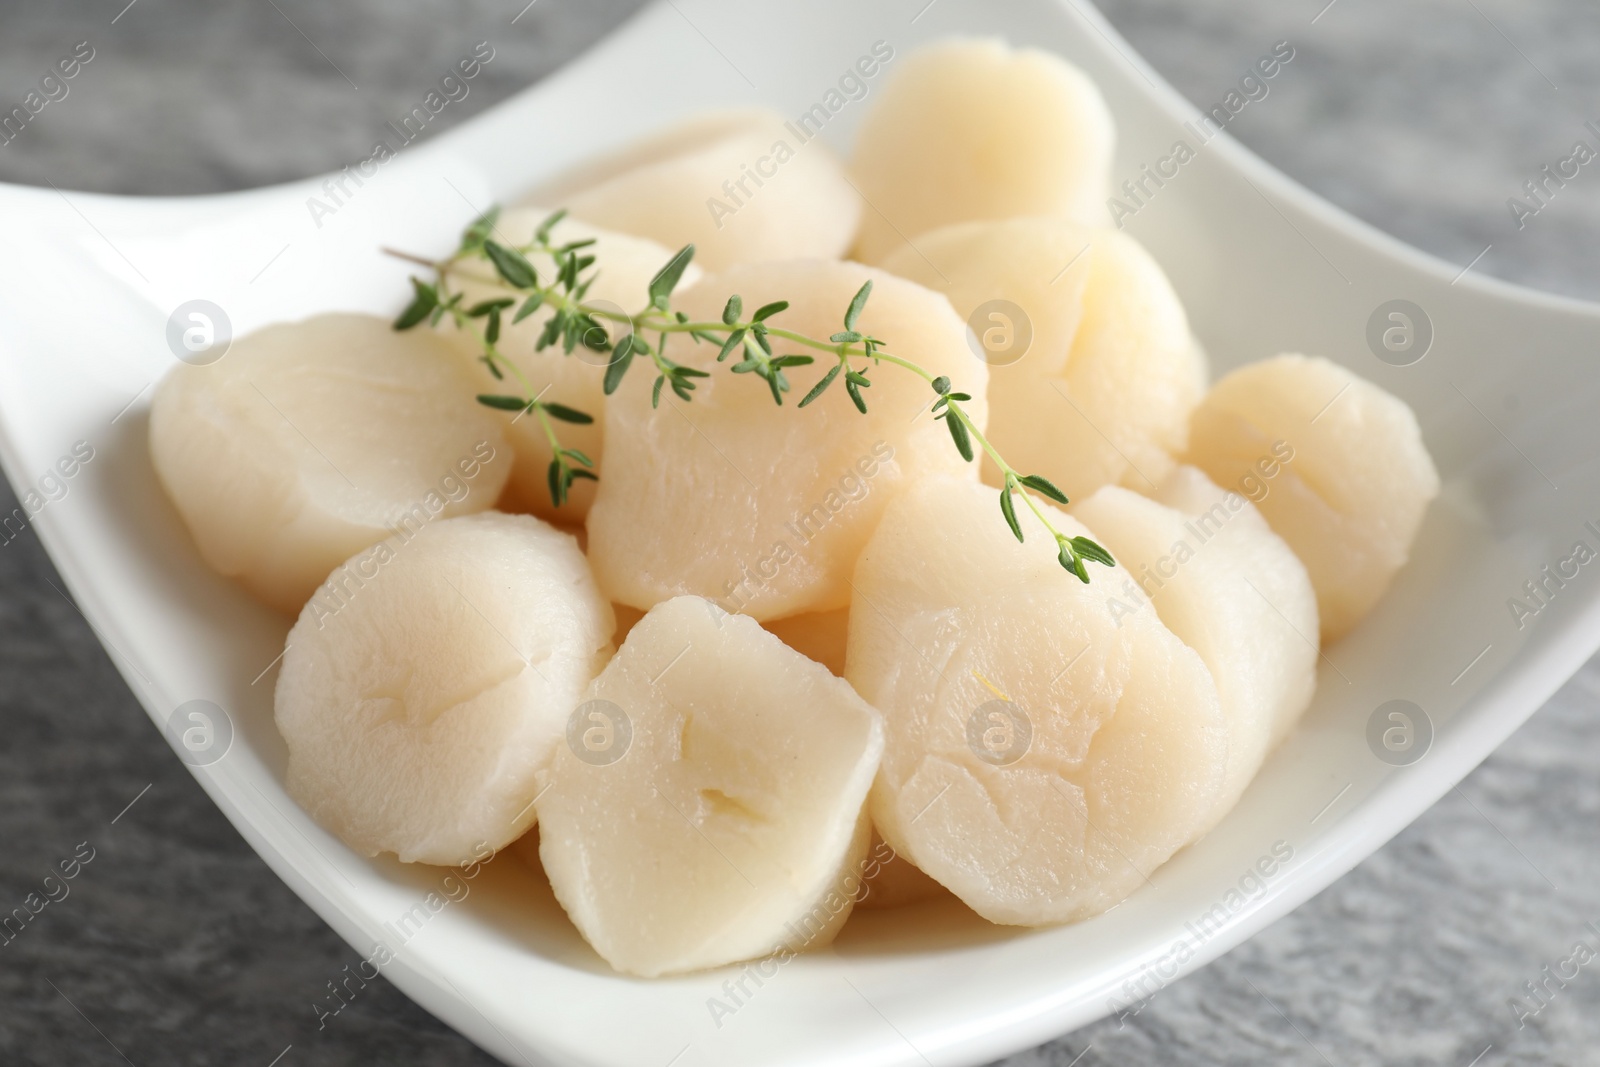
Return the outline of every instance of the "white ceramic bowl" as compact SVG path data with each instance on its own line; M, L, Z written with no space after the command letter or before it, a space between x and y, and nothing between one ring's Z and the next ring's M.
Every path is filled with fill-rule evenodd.
M1599 563L1583 567L1519 625L1507 603L1581 541L1600 549L1600 317L1595 307L1515 289L1429 259L1355 222L1286 180L1224 136L1211 141L1127 223L1171 273L1218 371L1287 349L1327 354L1407 399L1447 484L1395 589L1355 634L1325 652L1316 704L1223 825L1152 875L1151 883L1109 914L1066 928L1030 931L989 927L950 904L857 916L832 949L792 961L719 1020L709 1007L737 970L649 982L617 977L578 939L538 873L509 853L488 864L460 903L415 911L447 872L356 857L302 814L281 787L285 753L271 722L271 690L287 624L206 570L153 479L144 440L150 386L174 361L165 339L168 316L184 301L207 298L226 310L235 332L333 307L393 313L405 294L405 270L375 252L382 243L439 251L476 212L595 152L696 109L759 101L798 116L878 39L902 55L922 39L953 32L992 33L1059 52L1090 71L1106 92L1119 123L1118 183L1167 153L1196 113L1141 62L1091 8L1058 0L945 0L873 5L837 0L788 5L680 2L654 5L573 66L483 116L405 151L317 220L306 200L325 196L320 179L227 196L143 200L0 186L9 253L0 259L0 459L14 486L25 493L81 440L96 453L31 520L126 680L159 725L187 700L207 699L227 709L237 735L224 758L194 771L202 786L266 862L362 956L381 941L399 952L383 972L414 999L506 1062L613 1065L974 1064L1029 1046L1080 1025L1216 957L1326 886L1415 818L1533 712L1600 645ZM1412 300L1432 322L1432 345L1419 363L1390 367L1368 348L1368 318L1391 299ZM1366 738L1373 710L1393 698L1416 702L1434 727L1427 755L1404 768L1377 759ZM827 140L844 147L864 105L849 103L826 126ZM1253 875L1275 848L1288 861Z

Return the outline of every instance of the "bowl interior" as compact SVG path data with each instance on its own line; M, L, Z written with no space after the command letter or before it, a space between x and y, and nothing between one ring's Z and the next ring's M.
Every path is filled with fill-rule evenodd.
M507 1062L739 1064L981 1062L1037 1042L1146 995L1224 951L1313 894L1387 840L1481 760L1600 644L1600 605L1590 571L1549 584L1531 616L1508 608L1583 543L1600 550L1600 426L1600 382L1588 365L1600 335L1596 309L1464 276L1363 227L1296 187L1224 136L1202 139L1194 114L1088 7L1059 0L958 0L868 7L836 0L789 6L686 2L656 4L559 75L444 136L406 148L362 184L332 194L321 179L227 196L152 200L0 187L16 253L0 261L0 460L85 614L158 726L187 700L208 699L226 709L235 735L227 756L193 773L272 868L364 957L386 945L385 974L421 1003ZM271 722L271 691L288 624L206 570L155 482L143 441L151 386L175 360L165 341L169 313L193 298L220 305L235 332L332 308L394 313L405 293L405 268L377 254L380 245L442 250L470 217L593 154L698 109L759 103L796 116L818 103L878 40L902 57L921 40L955 32L992 34L1064 54L1096 77L1118 118L1117 183L1186 140L1196 155L1125 223L1167 267L1218 374L1242 362L1294 349L1339 360L1412 403L1446 483L1405 573L1360 630L1324 652L1314 706L1222 826L1151 875L1147 885L1114 911L1071 927L1034 931L991 927L952 902L855 916L836 945L728 992L740 969L646 983L613 975L567 924L541 873L512 848L449 893L444 871L356 857L302 814L282 789L285 750ZM1381 761L1368 744L1368 723L1378 706L1400 698L1421 707L1433 734L1426 756L1405 767ZM1394 298L1422 307L1433 334L1426 357L1403 368L1380 361L1367 341L1369 319ZM869 80L866 100L848 100L826 124L824 139L843 150L877 86ZM94 453L69 479L49 474L81 441Z

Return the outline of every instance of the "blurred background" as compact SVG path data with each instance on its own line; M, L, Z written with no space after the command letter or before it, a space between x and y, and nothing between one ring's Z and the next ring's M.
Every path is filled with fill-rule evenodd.
M87 839L95 857L19 939L0 946L0 1064L489 1065L491 1060L379 980L320 1032L312 1005L330 976L358 960L254 855L207 799L123 685L30 531L0 547L0 911L20 903L55 863ZM1106 1020L1005 1062L1009 1067L1142 1065L1595 1063L1600 1041L1600 962L1550 990L1544 1010L1520 1020L1510 1005L1600 919L1600 663L1592 662L1496 754L1408 830L1320 896L1204 970L1164 989L1134 1018ZM1196 105L1209 106L1276 40L1291 41L1296 59L1228 130L1289 175L1362 219L1454 264L1486 273L1574 297L1600 297L1600 160L1587 166L1520 230L1506 204L1541 167L1567 157L1600 113L1600 5L1574 0L1210 0L1104 0L1099 7L1142 55ZM0 112L16 106L53 63L87 40L95 54L57 99L0 151L0 181L123 194L196 194L246 188L328 171L367 155L377 130L427 91L436 72L487 38L496 57L428 134L463 121L562 65L640 6L633 0L350 0L336 5L294 0L209 4L194 0L0 0ZM912 16L927 0L892 0ZM16 505L0 485L0 514Z

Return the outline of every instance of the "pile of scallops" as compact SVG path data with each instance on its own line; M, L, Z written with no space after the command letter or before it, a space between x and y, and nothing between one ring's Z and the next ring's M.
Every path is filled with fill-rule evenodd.
M535 348L546 312L506 327L498 345L539 395L596 416L559 430L600 472L553 507L545 479L552 447L537 419L475 401L511 387L490 376L474 339L446 323L400 333L378 317L335 313L258 330L210 366L178 365L154 395L149 439L157 474L207 563L277 610L297 614L277 678L275 717L288 749L287 789L317 821L359 853L451 866L522 840L582 936L620 973L659 976L827 944L855 907L896 906L950 893L990 922L1030 926L1076 921L1113 907L1226 814L1311 700L1320 648L1355 628L1402 567L1439 480L1408 406L1342 367L1316 356L1284 355L1238 368L1215 383L1162 267L1105 214L1114 127L1096 86L1059 57L985 40L953 40L892 62L846 163L764 111L702 117L589 167L498 218L496 240L525 246L550 208L568 208L554 241L592 238L597 272L586 299L639 312L651 276L685 243L698 249L672 308L714 322L733 293L748 307L789 300L773 325L826 339L865 280L874 285L858 329L973 396L966 408L1009 464L1064 489L1071 506L1040 505L1063 534L1092 536L1116 558L1083 582L1057 564L1052 535L1022 506L1020 544L997 507L998 469L961 460L922 380L889 364L873 368L865 415L837 388L802 410L715 360L717 346L676 339L671 358L707 372L692 398L651 400L652 374L638 368L605 396L606 353ZM729 211L723 184L767 156L780 162ZM469 303L499 294L485 275L459 280ZM830 365L789 368L799 398Z

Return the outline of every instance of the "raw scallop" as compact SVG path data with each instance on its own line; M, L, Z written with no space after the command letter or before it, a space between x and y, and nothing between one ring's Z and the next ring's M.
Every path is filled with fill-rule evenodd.
M856 250L862 259L875 264L934 229L954 223L1032 216L1055 216L1090 225L1109 222L1106 206L1115 133L1111 115L1097 87L1081 70L1052 54L1031 48L1013 49L995 39L944 41L911 54L891 76L858 132L851 168L866 204Z
M588 521L589 553L602 586L614 601L645 609L676 595L701 595L762 621L801 613L833 611L850 603L850 570L889 498L901 487L938 472L977 478L976 464L963 462L944 425L926 413L935 396L928 383L898 365L870 367L865 416L851 403L840 380L804 410L797 403L829 368L827 352L814 352L818 362L785 371L792 386L780 408L764 381L716 363L717 347L678 337L667 350L671 359L710 371L686 404L664 389L658 407L651 407L653 368L639 358L606 408L607 462ZM741 294L746 316L770 300L789 299L794 305L768 322L821 339L841 330L844 310L866 280L875 285L859 323L861 330L885 340L888 351L911 356L931 374L946 374L977 397L966 408L981 427L987 414L982 395L987 373L966 348L961 325L942 295L859 264L811 260L746 266L709 276L674 302L695 321L718 321L729 294ZM777 354L809 351L774 337Z
M1111 602L1125 595L1126 571L1093 564L1088 585L1060 568L1046 530L1024 506L1017 505L1026 543L1015 541L986 486L929 478L893 500L856 569L846 678L885 716L886 749L871 805L873 822L889 845L992 922L1035 926L1081 919L1116 905L1208 824L1227 770L1227 730L1212 677L1202 661L1148 611L1118 613ZM1077 521L1052 507L1047 513L1064 535L1094 535Z
M1179 467L1150 500L1118 486L1105 486L1072 508L1073 515L1090 527L1137 585L1120 598L1119 613L1154 609L1162 623L1202 658L1214 678L1228 730L1228 767L1214 813L1217 821L1232 808L1270 750L1297 720L1315 690L1318 643L1316 599L1304 567L1243 494L1223 491L1193 467Z
M884 746L881 719L845 682L786 646L747 617L727 614L701 597L679 597L656 606L636 625L615 658L584 694L579 723L558 753L539 803L540 857L559 901L593 948L618 971L645 977L696 970L786 950L798 951L827 944L848 915L860 883L869 834L863 806Z
M1327 359L1291 354L1243 366L1216 383L1193 414L1188 460L1225 488L1258 483L1266 488L1257 508L1306 566L1317 595L1323 643L1333 643L1350 630L1382 596L1395 574L1406 562L1429 502L1437 495L1441 484L1413 413L1405 402Z
M1147 492L1163 479L1186 444L1188 416L1204 392L1207 373L1204 354L1191 338L1183 306L1155 260L1133 238L1109 229L1093 230L1060 220L1018 219L957 225L930 233L886 261L884 268L947 294L990 362L991 442L1017 471L1047 476L1075 501L1104 484L1124 484ZM998 486L998 469L985 458L985 478Z
M386 321L361 314L325 314L300 322L271 325L236 341L217 363L176 367L156 389L151 412L150 449L157 474L211 568L237 579L258 598L287 613L296 613L335 566L398 529L412 531L430 520L492 508L510 472L511 456L495 414L475 402L470 378L448 346L424 332L396 333Z
M537 192L541 203L560 203L580 219L608 229L638 235L674 249L695 243L698 263L712 271L740 263L804 257L840 258L850 246L861 214L859 198L834 154L818 140L802 139L796 128L772 112L751 109L689 120Z
M549 763L583 691L612 651L613 618L573 538L535 518L490 512L427 525L412 536L385 540L333 572L290 631L275 696L276 723L289 748L288 792L318 821L363 855L393 852L403 861L450 865L514 841L535 822L536 774Z

